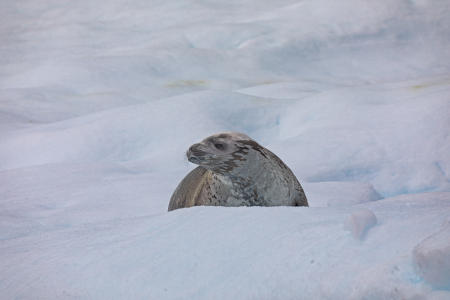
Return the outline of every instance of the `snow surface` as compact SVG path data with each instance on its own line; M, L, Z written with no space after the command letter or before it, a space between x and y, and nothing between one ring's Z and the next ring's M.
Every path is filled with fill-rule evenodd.
M425 280L436 286L450 289L450 221L447 221L445 225L437 232L428 237L418 245L414 249L413 257L419 273L425 278Z
M344 225L346 229L350 231L355 239L362 240L365 236L370 228L376 225L377 219L375 215L371 210L367 209L359 209L353 212L352 212L350 216L346 220Z
M449 237L443 226L450 216L450 5L447 0L328 1L324 0L169 1L113 0L108 2L53 0L0 2L0 259L0 299L450 299L448 259ZM232 130L245 132L282 158L302 182L312 207L254 207L248 208L198 207L167 212L169 197L180 180L194 167L183 156L189 145L213 133ZM378 222L358 240L343 225L357 211L372 211Z

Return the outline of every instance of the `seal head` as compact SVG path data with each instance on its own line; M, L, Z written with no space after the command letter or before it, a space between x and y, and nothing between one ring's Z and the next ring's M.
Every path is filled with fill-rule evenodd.
M247 135L240 133L229 133L222 133L210 136L199 143L192 145L186 153L189 161L217 173L224 175L231 175L230 173L239 165L239 161L247 161L246 156L250 150L245 146L245 142L251 140Z

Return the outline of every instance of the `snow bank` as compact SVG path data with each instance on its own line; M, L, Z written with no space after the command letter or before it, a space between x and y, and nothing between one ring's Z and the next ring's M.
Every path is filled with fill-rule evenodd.
M115 219L43 230L38 233L13 239L3 240L0 246L1 253L9 259L0 261L3 278L3 297L64 298L74 297L112 299L142 298L171 299L185 298L206 299L245 299L260 298L283 299L305 295L309 298L321 298L348 299L353 290L354 300L392 294L394 299L413 294L425 296L432 291L418 279L412 267L410 254L415 245L433 231L436 223L444 221L450 212L449 193L431 193L408 197L400 197L363 204L377 215L380 223L371 230L363 242L354 240L342 226L342 221L356 208L300 208L278 207L229 208L197 207L157 215ZM408 206L407 217L400 217L398 210ZM60 215L70 215L73 210Z

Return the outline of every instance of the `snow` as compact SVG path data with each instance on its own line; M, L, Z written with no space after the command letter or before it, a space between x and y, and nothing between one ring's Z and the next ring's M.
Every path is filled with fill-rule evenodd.
M437 287L450 288L450 223L448 220L445 225L437 232L429 236L414 248L413 257L419 273L423 278L431 284L437 286Z
M367 233L370 228L376 225L377 219L375 215L371 210L367 209L359 209L353 212L346 220L344 225L346 230L350 231L355 239L361 240L365 237Z
M450 214L450 60L450 6L446 0L430 1L293 0L235 1L110 1L101 4L91 1L2 1L0 12L0 241L0 299L450 299L448 218ZM181 179L194 167L183 155L191 144L219 131L242 131L274 152L293 170L305 189L311 207L197 207L166 212L170 196Z
M360 182L351 182L340 181L336 182L319 182L315 183L307 182L303 183L303 188L305 189L308 200L309 206L314 207L343 206L358 204L366 202L379 200L382 199L381 195L375 190L371 184Z

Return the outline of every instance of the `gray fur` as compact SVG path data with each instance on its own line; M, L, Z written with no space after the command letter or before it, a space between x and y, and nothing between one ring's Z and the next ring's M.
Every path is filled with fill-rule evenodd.
M200 143L192 145L186 153L189 160L199 166L188 174L180 183L171 197L168 209L169 211L180 208L202 205L221 206L309 206L306 197L300 184L290 169L274 154L244 134L238 133L220 133L207 138Z

